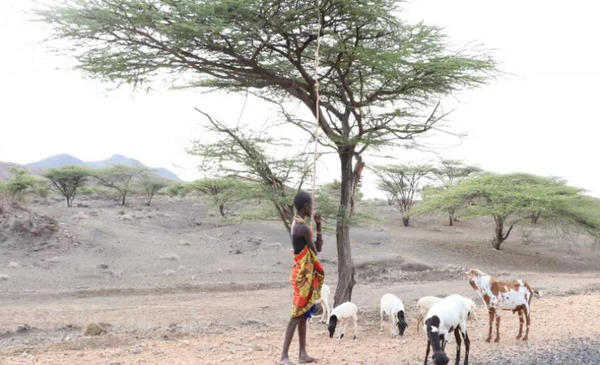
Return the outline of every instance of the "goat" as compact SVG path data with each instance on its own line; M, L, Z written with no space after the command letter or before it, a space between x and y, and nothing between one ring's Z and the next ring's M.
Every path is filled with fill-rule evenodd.
M324 284L322 285L321 294L321 298L316 301L315 300L315 304L321 304L322 310L322 316L319 322L329 324L329 318L331 310L330 306L329 305L330 289L328 285ZM312 324L312 319L311 317L310 321ZM325 322L325 318L327 318L327 322Z
M466 350L465 354L464 365L468 365L468 361L470 349L470 341L467 332L466 322L471 308L470 299L457 295L450 295L431 307L425 318L425 330L427 334L427 345L425 361L424 365L427 365L430 349L433 349L433 361L435 365L448 365L449 359L445 352L445 347L453 331L457 345L457 349L455 365L459 365L461 348L461 334L464 341Z
M398 331L399 336L403 336L405 329L409 326L406 322L405 315L405 311L403 303L399 298L392 294L385 294L381 299L380 305L381 325L380 331L383 331L383 319L384 313L390 316L392 326L397 325Z
M350 302L345 302L336 307L332 310L329 319L328 331L332 339L336 329L338 321L342 324L341 327L339 340L343 338L345 330L349 321L352 320L354 328L354 340L357 336L357 319L358 309L356 305Z
M443 300L443 298L436 297L432 296L427 296L419 299L417 303L418 308L420 313L417 319L417 333L420 327L421 329L424 322L424 318L431 307L439 302ZM470 301L469 304L471 307L470 312L468 318L469 321L474 321L475 323L479 323L476 312L476 304L472 300L468 299ZM451 338L447 341L451 343ZM477 334L479 332L476 326Z
M526 319L526 331L522 341L527 341L529 333L531 320L531 302L533 295L541 296L540 292L532 289L528 283L522 280L503 282L499 281L487 274L477 269L472 269L467 273L470 286L477 292L484 302L489 313L489 334L486 341L491 342L494 316L496 320L496 334L495 343L500 341L499 327L500 325L500 317L499 310L507 310L519 314L520 328L516 339L521 339L523 332L523 325Z

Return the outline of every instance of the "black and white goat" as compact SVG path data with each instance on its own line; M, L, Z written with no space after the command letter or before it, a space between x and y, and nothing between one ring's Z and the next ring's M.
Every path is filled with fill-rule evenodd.
M328 329L331 338L333 338L338 322L342 323L341 324L340 335L339 339L343 338L345 330L349 321L353 321L354 333L354 340L357 336L357 321L358 309L356 305L350 302L345 302L334 308L331 312Z
M381 322L380 331L383 332L383 320L384 314L389 315L392 323L392 328L397 325L399 336L403 336L406 328L408 327L405 317L405 309L403 303L399 298L392 294L385 294L381 299L380 304L380 308Z
M467 320L471 308L470 299L464 297L459 295L450 295L437 303L429 310L425 319L425 330L427 334L427 348L426 352L425 365L427 364L431 348L433 351L433 360L435 365L448 365L449 359L445 352L445 346L453 331L456 341L457 349L455 365L459 365L461 348L461 334L465 344L466 352L465 354L464 365L468 365L468 360L470 348L470 341L467 332Z

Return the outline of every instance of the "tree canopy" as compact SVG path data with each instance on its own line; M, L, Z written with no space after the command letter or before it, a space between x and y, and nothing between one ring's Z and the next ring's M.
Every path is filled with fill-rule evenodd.
M402 215L402 222L405 227L409 227L410 212L415 204L423 185L423 180L430 175L432 167L428 165L389 165L387 166L378 166L373 169L378 178L378 188L386 194L389 202L396 206Z
M149 172L147 167L140 165L113 164L102 169L94 175L97 179L100 185L116 190L119 194L122 206L126 204L126 198L133 188L135 180L138 179Z
M224 177L222 178L206 178L195 181L187 185L188 190L189 189L197 190L209 197L214 206L218 208L219 212L222 217L226 217L226 205L231 202L237 200L242 199L246 197L245 191L248 187L248 183L238 178L232 177Z
M12 167L11 166L10 170L13 175L10 179L6 185L6 189L9 194L14 198L20 196L27 190L33 187L37 184L37 180L34 176L30 175L28 170L24 168Z
M170 180L162 177L156 173L152 171L148 171L140 175L138 183L140 189L146 196L146 205L150 206L153 198L159 191L169 186L171 182Z
M476 166L470 165L466 165L463 161L446 159L441 159L438 164L438 165L431 169L431 180L438 184L432 187L430 186L423 188L432 189L448 189L458 184L467 179L482 173L482 169ZM447 208L449 221L449 225L452 226L455 220L455 214L460 207L460 203L456 205L450 204Z
M337 304L350 300L355 279L350 244L349 222L353 212L353 198L364 167L363 154L369 147L410 146L416 136L431 130L444 115L438 99L462 89L481 86L496 72L495 60L479 47L454 49L441 28L420 22L412 24L401 19L401 2L396 0L221 0L67 0L38 12L43 21L53 25L56 38L71 40L76 47L68 47L68 54L77 59L77 68L94 77L113 82L130 84L140 87L166 78L181 87L219 89L229 92L248 91L266 100L277 102L297 100L306 106L323 132L319 142L334 149L339 156L341 189L336 231L339 275L335 300ZM315 129L311 122L289 118L288 122L310 133ZM314 76L313 71L317 43L321 46L317 56L319 66Z
M72 204L78 189L83 186L94 173L91 169L82 166L68 165L52 168L44 171L43 176L49 180L53 189L65 197L67 202L67 207L72 207Z
M514 226L519 223L530 218L532 214L537 212L543 218L579 227L595 236L600 235L600 204L592 198L584 195L581 189L566 185L562 180L521 173L511 174L487 174L467 180L447 190L437 190L431 194L425 194L425 198L420 211L446 210L448 206L462 204L465 208L465 217L471 218L486 216L490 216L494 219L495 227L492 245L495 249L500 249L501 245L509 236Z

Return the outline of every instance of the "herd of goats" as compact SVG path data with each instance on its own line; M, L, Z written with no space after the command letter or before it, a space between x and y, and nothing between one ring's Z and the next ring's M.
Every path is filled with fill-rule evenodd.
M427 347L425 361L427 365L430 351L433 350L433 361L435 365L445 365L449 363L449 359L445 352L445 346L450 341L453 332L457 343L456 365L460 362L461 343L464 339L465 349L464 365L468 364L470 341L467 332L467 320L477 320L475 311L476 305L471 299L456 294L443 298L429 296L419 299L417 306L420 312L417 326L424 324L424 329L427 334ZM489 334L486 341L490 342L492 338L494 318L496 322L496 332L495 343L500 341L500 311L508 310L519 314L520 326L517 339L528 340L531 318L531 302L533 295L540 296L540 292L531 288L529 284L523 280L507 281L499 281L487 274L472 268L467 274L470 286L476 291L484 302L489 313ZM320 302L323 308L322 322L326 317L330 338L333 338L338 323L340 323L340 339L344 337L344 332L349 322L353 323L355 339L357 334L358 307L350 302L345 302L330 310L329 302L330 290L326 284L322 286ZM381 299L381 331L383 331L383 322L384 314L390 317L394 331L397 325L397 335L403 336L407 326L403 301L393 294L385 294ZM523 337L523 326L526 322L526 329Z

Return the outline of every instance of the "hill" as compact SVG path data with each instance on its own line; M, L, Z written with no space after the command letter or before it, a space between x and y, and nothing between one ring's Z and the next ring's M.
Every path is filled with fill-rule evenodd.
M87 162L68 154L59 154L61 155L52 156L33 163L30 163L24 166L29 168L32 173L36 174L47 168L57 167L67 165L72 165L87 166L95 168L100 168L114 164L120 164L131 165L138 164L146 166L137 160L118 154L116 154L105 160ZM0 180L8 180L12 175L10 172L10 167L19 165L12 163L0 162ZM175 173L165 168L153 168L160 176L173 180L182 181Z

